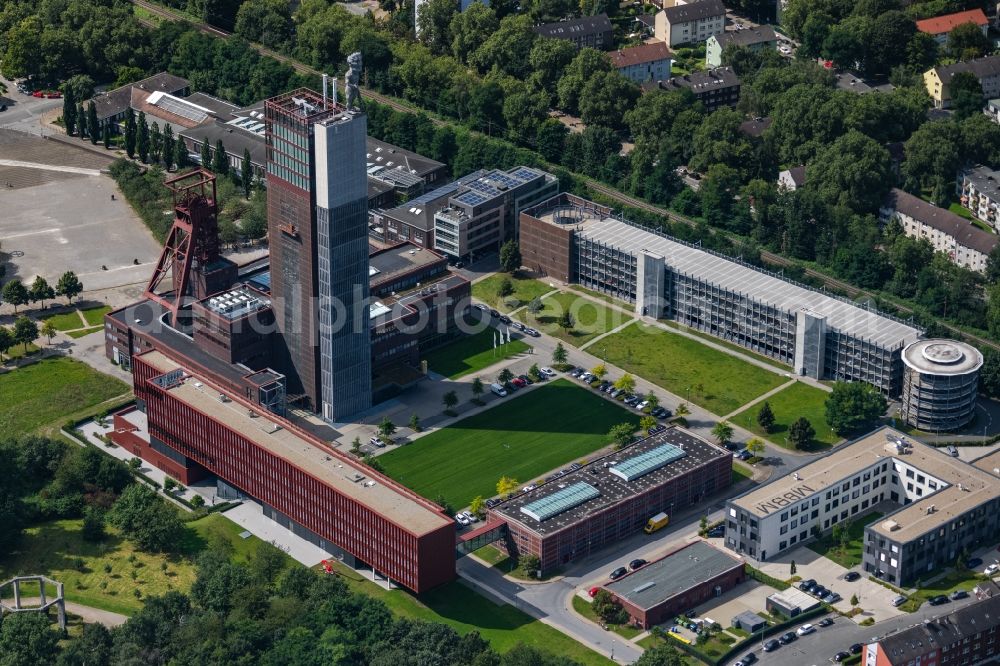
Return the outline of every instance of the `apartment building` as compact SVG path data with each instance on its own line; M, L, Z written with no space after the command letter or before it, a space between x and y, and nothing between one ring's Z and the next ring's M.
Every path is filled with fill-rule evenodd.
M657 39L666 43L668 47L674 48L680 45L701 42L714 35L721 34L725 29L725 18L726 10L721 0L698 0L694 2L685 2L677 0L675 4L666 7L655 15L654 34Z
M722 63L722 52L728 46L736 46L745 48L753 52L777 49L778 39L773 28L768 25L762 25L757 27L739 30L725 31L709 37L706 41L706 65L711 68L720 67Z
M659 82L659 88L667 91L674 90L687 89L691 91L696 99L700 101L705 108L706 112L710 113L725 106L735 107L739 100L741 88L741 81L737 74L729 67L720 67L709 70L694 72Z
M946 44L951 31L958 26L970 23L976 25L985 36L989 26L989 22L982 9L977 8L964 11L925 19L916 21L917 31L932 35L940 45Z
M607 54L613 65L622 75L636 83L640 84L649 81L658 81L668 79L671 74L671 53L665 44L661 42L653 42L615 51Z
M612 25L607 15L602 13L597 15L565 20L536 26L532 29L540 36L555 39L562 39L572 42L578 50L586 47L598 50L607 50L613 43Z
M951 97L948 89L948 85L954 75L960 72L968 72L972 74L980 81L985 99L1000 97L1000 56L988 56L978 59L935 67L924 73L924 83L928 93L932 98L935 108L949 108L951 104Z
M1000 230L1000 216L998 212L1000 208L1000 171L981 165L977 165L959 172L956 181L957 192L960 197L961 204L969 210L975 218L988 224L995 229Z

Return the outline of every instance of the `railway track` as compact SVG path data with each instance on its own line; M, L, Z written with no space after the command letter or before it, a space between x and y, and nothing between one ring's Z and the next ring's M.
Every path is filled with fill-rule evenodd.
M580 177L587 187L621 204L649 212L693 227L696 221L669 210L628 195L588 177ZM228 39L231 33L201 22L193 22L181 14L146 0L131 0L132 4L164 19L184 21L203 33ZM845 293L851 298L865 297L879 299L877 295L807 267L801 267L805 274L822 282L825 287ZM321 76L323 72L259 44L251 42L251 46L261 55L272 58L291 67L298 73ZM370 89L361 87L362 95L397 111L411 113L416 109ZM956 334L990 348L1000 351L1000 344L963 331L943 322L939 322L943 327ZM761 259L774 266L785 267L798 266L791 259L761 249ZM913 308L893 303L894 307L904 314L913 314ZM445 121L431 117L432 123L436 126L447 125ZM140 22L150 27L155 27L155 22L140 18ZM713 233L725 233L713 229Z

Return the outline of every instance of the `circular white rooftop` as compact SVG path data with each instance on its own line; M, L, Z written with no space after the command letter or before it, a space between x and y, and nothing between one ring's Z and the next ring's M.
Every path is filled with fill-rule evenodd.
M967 374L977 371L983 364L982 354L975 348L960 341L945 339L920 340L909 345L902 351L902 359L907 366L921 373L940 375L960 375Z

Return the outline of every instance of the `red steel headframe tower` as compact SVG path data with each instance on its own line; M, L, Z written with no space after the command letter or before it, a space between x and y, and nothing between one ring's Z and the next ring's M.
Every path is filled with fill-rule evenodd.
M189 292L192 265L207 266L220 259L220 244L218 231L215 174L200 168L191 172L168 179L163 183L172 191L175 216L155 270L146 288L145 296L169 309L172 314L171 324L176 324L178 311L183 305L184 298ZM158 293L169 272L171 277L170 290Z

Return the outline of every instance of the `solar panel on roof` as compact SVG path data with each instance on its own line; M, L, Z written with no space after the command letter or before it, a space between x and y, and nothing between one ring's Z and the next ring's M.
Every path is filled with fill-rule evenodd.
M611 473L627 481L631 481L639 478L687 455L683 449L672 444L664 444L639 455L625 460L609 469Z
M521 512L537 521L542 522L582 504L590 500L600 496L600 492L588 483L580 482L571 485L539 500L525 505L520 508Z
M197 107L163 94L156 102L155 106L179 116L199 123L205 120L208 115L205 111Z

